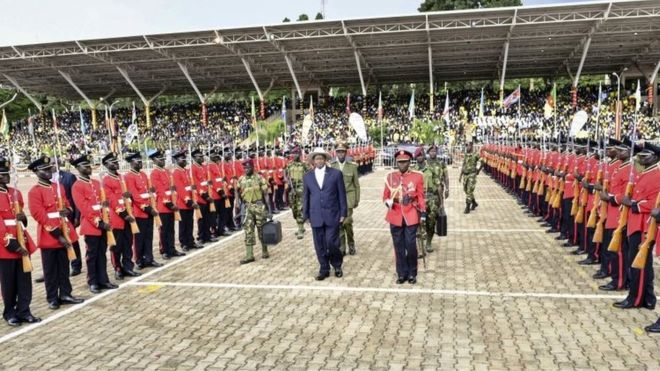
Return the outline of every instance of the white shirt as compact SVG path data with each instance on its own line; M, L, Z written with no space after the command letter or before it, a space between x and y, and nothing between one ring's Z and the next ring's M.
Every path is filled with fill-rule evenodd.
M315 177L320 189L322 189L323 182L325 174L326 168L324 165L322 168L315 168L314 173L315 171Z

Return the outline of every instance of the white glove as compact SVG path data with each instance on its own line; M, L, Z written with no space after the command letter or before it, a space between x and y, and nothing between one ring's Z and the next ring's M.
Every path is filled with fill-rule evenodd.
M387 206L387 207L391 209L393 205L393 200L391 199L387 199L386 198L385 203Z

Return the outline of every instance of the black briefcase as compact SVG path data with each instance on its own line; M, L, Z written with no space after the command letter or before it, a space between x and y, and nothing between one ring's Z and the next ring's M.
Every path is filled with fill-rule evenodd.
M447 236L447 215L444 209L445 208L440 208L437 213L435 231L436 235L441 236L439 237Z
M280 222L275 220L270 220L263 225L262 232L263 243L267 245L275 245L282 241L282 227Z

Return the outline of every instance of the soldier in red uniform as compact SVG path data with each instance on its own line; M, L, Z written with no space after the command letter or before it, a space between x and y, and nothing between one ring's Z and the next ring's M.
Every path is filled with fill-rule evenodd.
M168 169L165 168L165 157L161 151L156 151L148 156L153 161L154 167L150 174L151 182L155 192L157 209L161 220L161 225L159 229L159 239L160 243L159 250L163 259L168 259L185 255L185 253L177 251L175 247L175 220L174 213L179 210L172 198L176 191L175 187L171 185L171 175Z
M216 217L210 213L210 204L214 201L209 193L209 182L207 168L207 164L204 164L204 154L199 150L195 150L191 152L193 163L191 164L192 170L192 179L197 197L197 201L202 217L197 220L197 229L198 233L197 240L203 244L205 244L218 241L211 237L211 230L215 224L212 220Z
M78 237L72 224L68 219L64 220L71 212L68 202L64 196L65 192L61 185L53 184L50 180L53 174L54 168L49 157L44 156L29 164L28 169L36 173L39 182L28 191L28 207L31 215L38 224L37 233L37 247L41 249L42 262L47 301L50 309L58 309L61 304L79 304L85 300L73 296L71 284L69 278L69 262L67 256L67 249L72 247L71 243L77 241ZM64 222L69 233L65 238L62 228ZM59 210L58 205L61 198L63 207Z
M102 289L116 289L118 286L110 282L107 273L107 260L106 256L107 244L107 232L112 230L112 226L102 221L100 195L101 186L99 181L91 178L92 172L91 161L87 155L83 155L71 162L76 168L79 173L78 178L72 188L72 194L75 202L81 213L80 233L84 236L86 247L86 261L88 269L87 279L90 292L95 293L100 293Z
M148 185L148 177L142 170L142 159L140 153L128 153L125 158L131 167L130 171L125 174L124 179L126 183L127 190L132 196L133 210L133 214L135 218L140 232L134 236L134 259L138 268L141 269L147 267L161 267L162 264L154 260L153 253L153 234L154 216L158 215L158 211L151 206L150 197L150 191Z
M656 255L660 255L660 232L660 216L660 207L655 207L651 213L651 217L655 219L657 227L656 236L656 242L655 246L656 250ZM653 333L660 333L660 318L653 324L649 325L644 328L646 332Z
M629 253L632 260L636 257L645 232L646 232L651 211L655 207L655 203L660 187L660 169L657 164L660 157L660 148L646 142L644 150L637 154L638 161L643 168L636 177L632 197L624 196L621 203L629 208L627 230ZM643 307L651 310L655 309L656 301L653 285L654 278L652 249L649 249L644 269L630 268L630 288L627 298L620 302L615 303L614 306L622 309Z
M133 242L133 237L130 224L136 220L130 215L124 202L124 198L131 195L125 195L122 189L121 180L118 171L119 168L118 159L114 153L109 153L102 158L102 163L109 172L103 177L102 186L105 191L107 200L109 204L109 209L110 223L112 227L112 232L116 241L116 245L111 250L111 262L115 272L115 278L120 280L127 276L139 276L140 274L134 271L134 264L132 260L133 254L132 248Z
M32 291L31 272L23 270L22 261L23 257L30 255L36 251L36 246L25 228L28 222L26 215L22 212L23 206L23 198L20 191L8 186L10 179L10 164L8 160L0 157L0 220L0 235L3 239L0 248L0 285L4 307L3 317L11 327L19 326L22 322L31 323L41 322L40 318L33 316L30 310L30 305L32 298ZM20 244L17 237L17 223L23 223L24 245ZM20 206L20 213L16 212L14 202Z
M216 211L212 216L213 234L217 237L226 236L225 225L222 221L222 214L225 207L226 194L228 191L225 178L223 175L222 158L221 153L215 149L210 151L210 160L207 166L209 176L211 197L215 206Z
M426 209L424 195L423 174L409 170L410 162L412 155L409 151L399 150L396 155L398 170L387 174L383 198L388 210L386 218L390 226L396 257L397 283L402 285L407 279L410 284L416 284L417 270L417 259L416 234L419 223L426 221Z
M196 244L193 237L193 233L194 209L199 208L199 205L193 201L192 196L193 189L188 170L184 167L188 164L186 160L187 155L187 151L181 151L173 155L173 160L176 161L176 166L172 173L175 188L178 197L176 205L180 211L181 217L181 221L179 221L179 241L181 246L184 251L197 248L203 247Z

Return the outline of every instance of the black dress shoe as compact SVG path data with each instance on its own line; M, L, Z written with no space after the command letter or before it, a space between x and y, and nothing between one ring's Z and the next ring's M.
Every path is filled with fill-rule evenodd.
M552 229L546 230L546 233L557 233L560 231L554 228L550 228Z
M89 291L94 294L96 294L101 293L101 289L99 285L90 285L89 287Z
M562 240L567 239L567 237L560 234L559 236L555 237L555 240Z
M208 242L213 243L218 241L220 240L216 237L211 237Z
M335 271L335 275L338 279L339 278L343 277L343 271L340 269L336 270Z
M43 283L45 280L44 276L39 276L41 277L37 277L35 280L36 283Z
M647 326L644 328L646 332L651 333L660 333L660 318L659 320L654 323L654 324Z
M75 269L71 271L70 276L73 277L77 276L81 274L81 270L79 269Z
M597 271L592 277L592 278L597 279L603 279L609 277L609 276L610 275L605 272L601 271Z
M161 267L164 265L156 261L152 261L150 262L145 265L152 267Z
M403 284L406 280L405 278L401 277L399 277L396 282L398 284Z
M355 246L349 246L349 255L355 255L356 253L356 251Z
M616 291L618 288L616 283L612 282L608 283L609 284L599 286L599 289L605 291Z
M250 258L248 259L244 259L240 261L241 266L242 265L251 263L255 261L255 259L254 258Z
M28 315L28 316L18 319L22 322L27 323L33 324L31 323L36 323L41 322L41 318L33 316L34 315Z
M100 288L105 289L117 289L119 286L113 283L109 282L101 284L100 283Z
M644 308L650 310L654 310L655 308L655 302L654 304L644 303L643 305L642 303L642 308Z
M182 252L175 250L172 254L173 257L178 257L187 255L183 252Z
M572 242L568 241L566 242L565 242L561 245L564 247L571 247L575 246Z
M84 302L84 299L75 297L71 295L64 295L66 296L61 296L59 299L60 303L65 304L80 304L80 303Z
M190 248L198 249L202 249L204 246L200 244L195 244Z
M617 302L613 304L613 307L621 309L626 309L635 308L634 303L627 300L627 299L620 302Z
M570 253L573 255L581 255L585 253L586 253L586 251L581 249L578 249Z
M60 308L60 305L58 301L53 301L48 303L48 308L52 310L56 310Z
M122 273L126 276L135 277L142 275L140 273L130 270L127 270Z
M119 280L123 280L124 279L124 275L123 273L119 271L115 271L115 275L114 273L115 279Z
M17 318L15 317L11 317L6 321L8 325L13 327L17 327L21 325L21 321Z
M578 262L579 265L589 265L596 264L597 262L596 260L589 258L587 258L583 260Z
M166 253L165 254L161 254L161 258L164 260L168 260L171 259L172 256Z
M142 270L140 269L144 269L146 265L145 265L142 263L136 263L135 266L136 268Z
M317 281L321 281L324 280L324 279L329 277L329 273L325 274L320 274L315 277L315 278Z
M412 284L416 284L417 282L417 281L416 277L410 277L408 280L409 283Z

